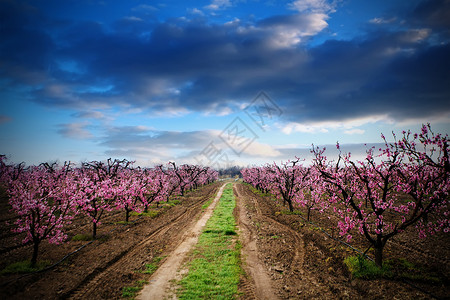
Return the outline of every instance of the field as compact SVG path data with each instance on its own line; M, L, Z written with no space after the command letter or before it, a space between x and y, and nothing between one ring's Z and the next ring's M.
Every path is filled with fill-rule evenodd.
M234 214L238 229L238 237L242 245L241 260L244 271L241 275L236 297L242 299L262 299L265 294L281 299L331 299L335 298L368 299L388 298L393 299L419 299L446 298L450 293L448 286L449 266L449 236L442 233L425 240L418 240L414 231L408 232L387 245L385 251L385 260L391 260L399 275L389 277L366 279L353 277L344 261L346 257L357 255L351 249L326 235L321 228L330 233L335 221L317 213L312 215L313 226L302 219L302 211L291 213L271 195L260 193L250 186L238 182L233 184L236 203ZM153 213L145 216L131 215L129 224L123 224L123 213L112 213L105 218L95 241L73 241L57 246L43 242L39 261L55 262L84 245L89 244L49 270L31 275L15 274L1 275L0 296L10 299L123 299L127 287L132 287L154 279L151 274L168 259L183 237L204 212L222 184L217 182L192 191L165 204L150 208ZM20 236L11 233L5 221L15 218L9 213L6 198L2 196L1 211L1 245L0 268L29 257L32 245L20 247ZM90 225L82 217L75 219L69 230L69 237L90 233ZM350 244L358 249L366 249L364 242L355 237Z

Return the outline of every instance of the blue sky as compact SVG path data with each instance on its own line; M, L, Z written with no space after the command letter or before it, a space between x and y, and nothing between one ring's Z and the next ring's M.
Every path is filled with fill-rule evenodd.
M200 163L221 167L228 163L244 165L286 160L295 156L308 157L310 145L332 145L339 141L348 152L363 153L366 143L380 143L380 135L410 129L417 132L422 123L430 122L435 131L448 134L450 126L450 0L393 0L371 1L341 0L292 0L286 1L242 0L173 1L17 0L0 0L0 153L8 155L10 161L31 164L54 160L75 162L127 157L143 167L174 160L181 163ZM254 117L267 104L274 109Z

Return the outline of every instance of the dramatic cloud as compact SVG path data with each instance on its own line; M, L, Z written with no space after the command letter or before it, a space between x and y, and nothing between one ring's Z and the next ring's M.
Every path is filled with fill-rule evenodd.
M189 157L216 138L220 132L209 130L175 131L174 127L167 131L137 126L126 126L115 119L121 115L138 113L152 118L181 117L192 115L225 116L238 112L263 89L283 111L276 128L286 134L300 133L317 134L338 130L342 133L356 137L366 134L362 126L378 123L401 124L438 120L444 123L450 123L450 42L450 5L448 0L426 0L398 15L369 15L357 33L347 38L332 35L340 23L329 29L337 17L342 1L311 0L291 1L277 7L276 14L256 10L237 13L236 7L245 4L261 5L248 1L211 0L198 7L184 7L179 15L171 14L174 8L163 10L172 3L128 6L122 12L96 18L91 15L60 14L39 2L0 0L0 67L0 89L42 107L68 112L72 119L61 121L57 131L62 136L75 139L92 139L110 153L165 158L172 156ZM281 158L287 150L255 142L241 155ZM0 123L9 122L8 117L0 116ZM16 119L9 111L4 113Z
M268 17L253 24L238 21L225 24L212 24L199 20L180 19L134 27L116 26L130 30L133 34L123 35L120 30L107 31L103 25L95 22L57 24L54 20L46 19L35 9L2 1L4 11L2 38L9 46L3 46L0 59L4 67L4 73L17 87L23 84L32 85L28 92L39 103L83 110L87 108L107 108L115 105L159 111L187 110L228 113L241 101L248 100L260 90L265 90L286 109L288 121L301 123L328 120L343 120L353 117L366 117L388 112L388 117L400 119L419 115L431 117L448 114L447 102L450 94L448 69L450 64L448 39L433 45L428 41L445 38L429 28L404 28L397 31L373 31L364 38L346 41L330 40L311 48L296 47L306 38L316 35L328 26L326 20L335 7L326 1L293 1L290 7L298 13ZM427 25L443 29L447 18L440 18L448 13L448 1L425 1L411 15L412 24ZM232 4L228 1L214 1L209 5L210 9L226 8ZM128 16L120 22L144 23L140 17ZM132 11L156 11L157 7L137 6ZM371 23L384 23L392 20L373 19ZM57 27L58 31L51 36L47 33Z

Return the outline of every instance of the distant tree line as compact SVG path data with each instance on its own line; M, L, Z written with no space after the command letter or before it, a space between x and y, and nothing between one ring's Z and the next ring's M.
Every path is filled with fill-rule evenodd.
M220 169L218 170L219 176L220 177L234 177L236 176L242 178L241 170L245 169L242 167L237 166L233 166L231 167Z

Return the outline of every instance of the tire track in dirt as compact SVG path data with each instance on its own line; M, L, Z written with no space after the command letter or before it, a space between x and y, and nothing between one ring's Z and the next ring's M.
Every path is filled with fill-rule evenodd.
M257 238L257 234L251 223L245 206L243 202L244 200L239 191L239 186L234 185L234 193L236 197L238 222L237 221L240 233L240 238L242 245L242 259L245 260L243 267L245 271L250 277L250 283L246 283L241 289L245 294L245 299L280 299L276 295L272 287L273 283L266 271L264 265L260 260L258 256Z
M307 270L305 263L305 253L307 252L303 237L300 233L272 218L269 213L264 212L258 196L249 191L247 187L239 183L236 187L236 191L238 195L243 201L243 205L249 206L249 210L255 210L252 217L253 227L256 227L260 236L258 242L259 246L260 256L264 258L266 266L274 283L278 295L282 298L300 297L301 298L319 298L323 299L336 297L327 285Z
M91 299L102 298L99 288L112 276L119 276L121 270L129 268L130 261L131 262L139 261L141 257L146 256L145 251L146 247L153 243L157 239L164 239L164 236L167 232L179 230L180 223L184 223L187 219L192 218L195 210L199 210L199 208L205 201L198 201L186 207L182 213L173 217L170 221L163 223L157 227L143 240L129 247L114 257L102 266L98 267L88 274L86 276L82 282L61 297L63 299Z
M180 243L177 247L166 259L163 263L152 276L149 284L144 287L136 299L140 300L149 299L162 299L166 296L170 281L176 277L177 270L180 268L182 262L193 246L197 243L199 235L206 223L212 215L217 203L221 196L226 184L225 182L219 190L215 198L197 222L193 226L189 228L183 236Z

